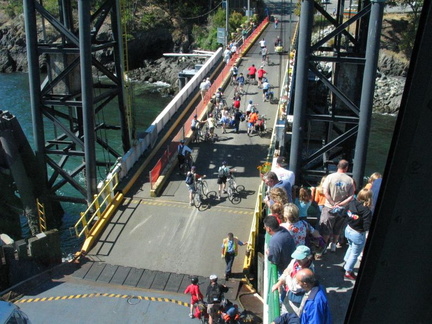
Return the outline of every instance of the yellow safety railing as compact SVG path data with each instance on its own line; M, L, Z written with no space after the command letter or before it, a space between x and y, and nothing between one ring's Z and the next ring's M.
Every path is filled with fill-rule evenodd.
M36 199L36 203L38 215L39 224L40 232L43 232L47 230L46 217L44 204L39 201L39 199Z
M244 260L243 267L243 272L248 272L252 265L252 261L256 258L256 252L254 248L257 244L256 240L258 239L259 228L259 224L262 213L262 196L264 183L261 183L258 190L258 195L253 215L252 226L251 224L251 229L248 240L249 243L247 247L246 256Z
M81 215L80 219L77 222L74 227L76 236L81 237L84 233L87 237L98 219L109 205L113 202L114 198L115 198L114 193L115 188L118 186L119 182L118 172L113 172L112 177L104 181L104 185L98 194L94 196L94 200L88 207L85 211L80 213Z

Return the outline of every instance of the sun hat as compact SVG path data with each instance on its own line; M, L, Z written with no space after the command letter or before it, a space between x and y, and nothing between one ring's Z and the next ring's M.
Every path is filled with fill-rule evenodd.
M296 249L291 255L291 257L297 260L302 260L311 255L311 251L310 248L304 245L298 245Z

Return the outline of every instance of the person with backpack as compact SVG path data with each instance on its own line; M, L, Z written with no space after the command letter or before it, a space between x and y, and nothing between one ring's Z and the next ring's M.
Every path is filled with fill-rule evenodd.
M207 311L209 315L209 319L208 323L213 324L214 320L216 323L216 318L220 309L222 301L224 298L224 293L228 291L228 288L224 285L217 283L218 277L214 274L209 276L210 282L207 288L206 295L208 305L207 307Z
M222 164L223 165L219 167L218 172L218 178L217 182L218 186L218 194L217 199L220 199L223 191L224 194L225 193L227 193L226 188L226 184L227 178L230 174L231 171L230 170L227 166L227 162L223 160Z
M184 163L188 161L186 161L187 156L191 154L192 153L192 149L191 149L186 145L184 140L180 140L180 142L177 148L178 154L179 169L181 170L183 166Z
M205 175L200 175L196 173L196 166L192 166L190 171L188 172L187 173L185 181L186 185L188 188L189 194L190 206L193 206L193 196L196 191L196 186L195 184L197 179L199 179L203 177L205 177Z
M184 292L186 294L191 294L190 311L189 317L191 318L195 317L193 315L193 309L196 303L197 303L203 299L203 296L200 290L198 283L198 278L194 276L194 277L191 278L191 284L187 286Z
M228 280L231 274L232 267L234 260L238 253L238 246L241 246L249 244L248 242L242 243L244 242L240 241L237 237L234 237L233 233L228 233L227 237L223 239L221 257L225 259L226 265L225 276L225 280Z

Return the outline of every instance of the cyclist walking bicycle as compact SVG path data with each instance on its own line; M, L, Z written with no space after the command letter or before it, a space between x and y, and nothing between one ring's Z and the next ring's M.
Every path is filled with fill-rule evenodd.
M191 171L188 172L186 176L185 182L189 192L189 196L190 206L194 206L199 208L201 204L201 195L206 195L208 191L207 183L201 180L207 176L203 175L196 174L196 167L192 165Z
M192 149L185 145L185 141L180 139L180 143L177 148L178 154L178 160L180 172L182 172L185 174L187 170L191 168L192 164L192 156L191 158Z
M241 94L245 94L244 89L245 79L243 73L239 73L241 74L236 78L237 84L235 91Z

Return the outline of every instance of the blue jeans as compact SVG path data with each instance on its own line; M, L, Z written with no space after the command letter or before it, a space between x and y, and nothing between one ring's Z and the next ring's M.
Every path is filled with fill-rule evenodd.
M231 275L232 266L235 258L235 254L233 253L226 253L225 256L226 267L225 274L227 275Z
M345 236L348 241L349 246L344 257L344 261L346 262L344 266L345 271L349 271L352 272L357 261L357 259L360 254L361 253L366 240L366 232L358 232L354 230L348 225L345 230Z

